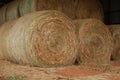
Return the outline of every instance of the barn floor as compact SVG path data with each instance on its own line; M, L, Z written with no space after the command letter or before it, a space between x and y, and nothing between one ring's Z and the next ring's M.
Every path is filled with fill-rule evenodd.
M11 76L15 76L17 77L21 75L24 76L24 80L120 80L120 62L111 62L111 65L107 66L85 65L86 64L82 65L70 66L66 67L54 68L42 68L26 66L15 64L12 63L7 61L1 60L0 63L0 80L8 80L8 77Z

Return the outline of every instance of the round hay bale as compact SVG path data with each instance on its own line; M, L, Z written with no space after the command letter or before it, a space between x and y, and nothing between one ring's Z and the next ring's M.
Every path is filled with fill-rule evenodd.
M20 16L23 16L23 15L36 11L36 6L37 4L36 4L37 3L37 0L18 0L19 1L19 13L20 13ZM39 5L40 7L41 5ZM39 1L39 0L38 0Z
M6 10L7 6L3 6L5 7L0 8L0 24L3 24L5 22L5 18Z
M76 27L79 28L78 32L77 36L78 34L79 47L78 51L79 57L78 59L80 64L80 62L83 63L88 63L92 64L90 63L101 64L108 64L110 62L110 58L113 48L113 42L112 37L110 33L108 28L100 21L96 19L86 19L82 20L78 20Z
M63 14L59 12L50 10L52 11L44 11L32 13L28 15L24 16L17 20L17 21L9 31L7 30L9 29L4 29L6 30L5 32L7 33L4 40L6 45L5 49L7 50L6 55L8 55L7 59L17 63L23 64L27 64L37 66L43 67L60 66L69 65L73 64L76 58L76 37L74 29L73 30L74 25L70 19ZM8 26L3 26L6 27ZM4 34L3 35L4 37Z
M6 21L16 19L19 17L18 4L19 4L17 0L13 1L7 5L6 16Z
M108 25L113 37L114 43L114 48L113 53L111 57L113 60L120 60L120 25Z
M5 42L7 34L7 30L8 32L14 24L15 24L16 20L14 21L9 21L1 25L0 26L0 59L5 59L9 56L5 54L7 53L6 50L7 52L6 47L6 43Z
M77 5L76 3L75 7L76 11L75 10L76 19L81 19L94 18L98 19L103 21L104 17L102 8L100 3L99 0L90 0L92 1L86 0L76 0Z

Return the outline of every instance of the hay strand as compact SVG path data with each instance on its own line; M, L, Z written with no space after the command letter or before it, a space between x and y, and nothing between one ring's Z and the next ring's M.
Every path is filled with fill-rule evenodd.
M17 0L13 1L11 3L7 4L6 17L6 21L16 19L19 17L18 4L19 4Z
M82 19L93 18L98 19L102 21L103 21L104 17L102 8L100 3L99 0L90 0L92 1L86 0L76 0L76 4L77 2L76 6L76 10L75 15L76 15L76 19Z
M113 53L111 57L113 60L120 60L120 25L108 25L112 34L114 42L114 48Z
M22 64L26 64L43 67L58 66L70 65L73 64L76 58L76 37L74 29L73 30L74 25L70 19L63 14L59 12L55 11L40 11L42 12L37 12L24 16L17 20L17 21L9 31L6 28L7 36L6 35L5 38L6 47L4 48L8 51L4 54L8 55L8 60L10 60L14 62ZM5 26L3 27L8 27L6 26Z
M79 45L78 53L79 51L79 63L88 63L92 64L90 63L101 64L108 64L110 62L110 58L113 48L113 42L112 37L110 33L108 28L100 21L95 19L83 19L85 20L81 20L75 21L76 27L79 29L77 33L78 37Z

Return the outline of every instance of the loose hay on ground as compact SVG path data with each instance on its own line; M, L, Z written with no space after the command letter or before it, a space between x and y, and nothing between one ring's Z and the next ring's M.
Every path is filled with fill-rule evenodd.
M117 78L120 74L120 73L115 73L109 72L109 70L106 71L106 69L102 69L98 67L94 68L96 67L90 67L88 66L90 65L81 67L81 65L77 66L73 66L58 68L40 68L36 67L24 66L11 63L7 61L2 61L1 59L0 64L1 64L0 67L0 77L5 77L5 78L11 75L18 76L22 75L25 76L25 80L109 80L111 78ZM69 73L70 74L69 72L68 75L55 73L61 70L71 70L69 71L79 70L74 72L76 73L77 72L81 73L79 72L82 70L92 70L94 73L94 71L96 72L100 72L99 74L83 76L80 75L74 76L74 74L70 73L72 74L70 77ZM116 71L118 71L117 68Z

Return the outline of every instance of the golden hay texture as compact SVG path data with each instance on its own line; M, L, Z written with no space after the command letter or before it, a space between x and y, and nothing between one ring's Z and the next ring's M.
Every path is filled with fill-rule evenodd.
M87 0L76 0L76 2L74 3L76 3L75 7L76 11L75 13L76 19L82 19L91 18L95 18L103 21L104 16L103 15L103 11L100 3L99 0L89 0L91 1Z
M114 48L112 56L111 56L113 60L120 60L120 25L108 25L113 37L114 43Z
M96 19L83 19L85 20L81 20L75 21L76 27L78 29L77 32L79 44L78 55L79 53L79 60L80 64L81 62L83 63L87 63L108 64L110 61L110 57L113 50L113 42L112 37L110 33L108 28L100 21Z
M7 53L6 50L7 52L6 47L6 42L5 44L6 37L8 33L8 32L15 23L17 21L10 21L1 25L0 26L0 37L1 35L0 40L0 59L6 59L4 58L9 56L4 54Z
M15 24L9 29L5 29L6 34L2 34L2 36L5 36L5 40L2 42L4 42L6 46L4 48L7 52L2 54L6 54L7 55L7 59L17 63L23 64L27 64L37 66L43 67L58 66L69 65L73 64L76 58L76 37L74 29L74 25L72 22L72 20L67 17L63 14L57 11L53 11L51 10L49 11L44 11L32 13L28 15L24 16L17 20ZM9 27L9 25L7 26L1 26L4 27Z
M0 24L3 24L5 21L5 17L7 6L3 6L5 7L0 8Z
M69 17L73 19L81 19L92 18L96 18L103 21L104 16L103 15L103 11L100 3L99 0L91 0L93 1L85 0L48 0L50 1L46 0L20 0L20 12L21 16L28 13L35 11L48 10L56 10L60 11L64 13Z
M19 0L20 4L19 9L20 9L20 13L21 17L22 15L36 11L49 10L57 10L62 12L69 16L70 18L74 19L75 17L75 13L74 0Z
M7 61L2 61L1 59L0 64L1 64L0 67L0 79L2 78L6 78L10 76L14 76L18 78L20 76L24 76L24 80L114 80L115 77L116 78L120 76L120 68L112 67L113 68L109 67L111 68L105 67L100 67L84 66L73 66L58 68L42 68L34 67L26 66L18 65L11 63ZM119 80L120 79L115 79L115 80ZM95 73L93 76L93 72ZM112 79L110 78L114 78Z
M19 4L17 0L16 0L12 2L8 4L7 4L6 17L6 21L16 19L20 16L19 15L18 6Z
M37 6L36 7L37 11L44 10L56 10L60 11L64 13L69 17L73 19L75 18L75 13L74 0L48 0L50 1L46 0L37 0Z

